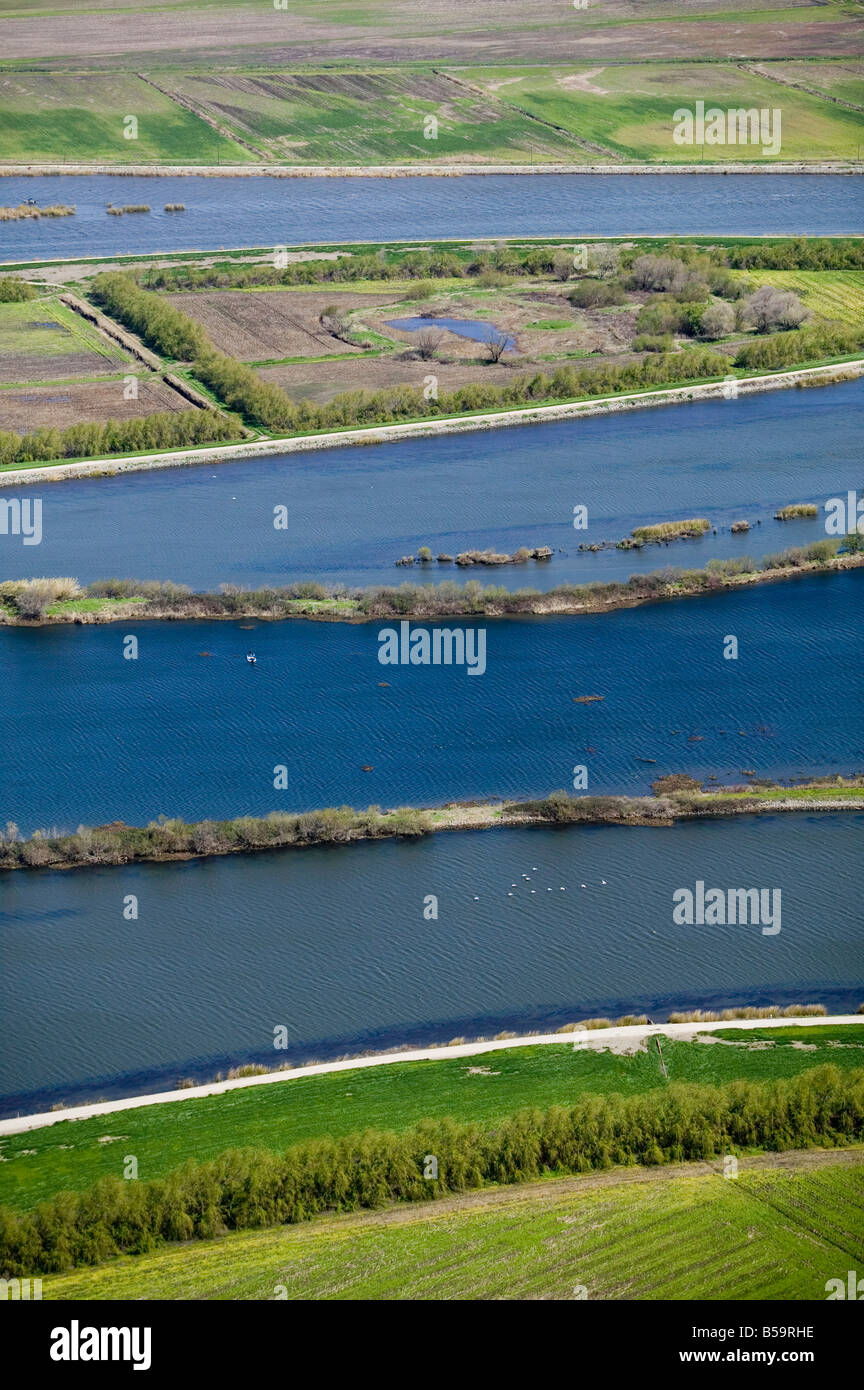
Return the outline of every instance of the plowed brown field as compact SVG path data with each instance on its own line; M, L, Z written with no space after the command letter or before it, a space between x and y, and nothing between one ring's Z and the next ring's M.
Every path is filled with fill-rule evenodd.
M219 349L242 360L250 361L307 356L319 357L353 351L350 346L326 331L320 324L320 314L332 304L344 311L397 303L403 295L397 290L381 293L278 291L241 291L219 290L170 295L170 299L180 310L201 323Z
M0 390L0 429L27 435L39 427L60 428L80 423L103 423L109 419L128 419L162 412L192 409L191 404L158 378L139 378L138 400L124 400L124 378L101 382L90 382L59 386L30 386Z

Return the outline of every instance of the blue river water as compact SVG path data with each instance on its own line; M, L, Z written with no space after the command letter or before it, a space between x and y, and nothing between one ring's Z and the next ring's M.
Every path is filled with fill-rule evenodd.
M664 829L517 830L97 871L0 873L0 1113L149 1090L253 1060L279 1064L272 1029L286 1025L291 1059L556 1025L586 1014L818 1000L834 1011L856 1008L864 999L859 814L722 820ZM432 804L446 799L544 794L586 766L589 792L642 792L665 771L738 784L749 772L782 780L864 769L860 571L592 617L486 621L487 670L380 666L376 625L188 623L0 630L0 818L28 831L170 815L198 818L335 804ZM395 581L394 560L407 551L552 544L550 564L480 574L513 586L617 578L666 563L700 566L713 555L759 554L823 535L822 522L774 523L777 506L862 491L861 382L818 391L782 393L533 428L44 486L43 544L0 536L0 574L169 577L199 588L316 578L353 584ZM75 218L0 224L0 261L342 240L452 237L861 232L861 182L849 177L552 177L514 178L290 180L51 178L5 180L2 201L75 202ZM694 882L782 889L783 931L769 938L753 927L689 928L672 924L671 893ZM579 554L578 541L616 540L638 523L706 514L719 534L655 550ZM121 220L104 213L118 193L155 211ZM588 506L589 531L573 532L574 505ZM289 529L274 531L273 508L288 504ZM138 660L123 660L123 637L138 636ZM439 897L439 920L423 919L423 898ZM140 900L137 922L122 917L129 892ZM722 659L729 634L739 641L738 661ZM187 203L182 218L160 211L171 200ZM742 538L728 532L743 517L754 529ZM287 767L287 789L272 786L278 765Z
M702 567L711 557L767 553L824 536L825 517L784 523L772 520L777 507L794 502L822 503L853 488L864 493L864 379L818 390L794 390L659 408L621 415L359 448L348 448L69 482L14 490L42 498L42 542L26 546L20 536L0 535L0 579L67 574L84 582L108 577L167 578L206 590L226 581L248 587L306 579L360 585L466 576L452 565L396 570L395 560L427 543L434 553L491 547L511 553L521 545L554 547L550 562L475 571L473 575L512 588L621 578L668 564ZM638 524L705 515L719 534L639 551L579 552L579 542L617 541ZM588 508L588 530L573 530L573 508L580 503ZM274 529L274 507L287 507L287 529ZM751 522L751 533L732 535L729 528L739 518Z
M656 776L673 770L740 784L747 768L763 777L786 778L864 770L864 633L860 620L864 573L858 570L589 616L475 621L467 625L486 631L486 672L472 677L465 666L380 665L379 632L389 625L297 621L252 625L230 622L131 623L90 627L0 628L4 737L0 749L1 823L11 819L24 830L150 819L161 813L193 819L347 804L390 806L492 796L540 795L572 784L574 765L588 768L588 792L642 792ZM124 638L138 636L138 660L123 659ZM722 656L729 635L738 638L738 660ZM274 768L285 766L285 789L274 790ZM592 693L604 698L588 705L573 700ZM244 661L250 646L257 651L257 667Z
M234 1064L255 1060L271 1065L376 1048L559 1026L578 1017L638 1010L662 1020L671 1008L820 1001L833 1012L855 1010L864 998L864 954L857 859L864 817L852 813L715 821L664 829L599 827L444 834L420 842L367 844L229 859L87 871L0 875L0 1011L4 1020L0 1114L44 1109L53 1104L172 1088L181 1076L205 1081ZM780 888L781 931L766 937L758 926L682 927L672 922L672 893L699 880L711 886ZM438 921L423 920L423 900L429 893L438 896ZM273 1052L273 1029L287 1027L288 1051ZM138 897L138 921L123 920L123 899Z
M131 252L208 249L364 240L475 238L517 235L555 237L710 234L860 234L864 217L861 179L850 176L797 175L533 175L526 179L511 175L403 178L132 177L107 175L14 177L2 180L3 203L10 206L32 197L38 204L73 203L78 211L70 218L0 223L0 261L57 257L114 255ZM152 205L152 213L118 218L106 214L107 204L120 201ZM164 204L185 202L185 214L164 213Z

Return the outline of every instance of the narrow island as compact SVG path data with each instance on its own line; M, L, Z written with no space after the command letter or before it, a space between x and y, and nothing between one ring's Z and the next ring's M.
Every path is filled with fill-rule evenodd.
M828 538L766 556L760 563L748 556L712 559L703 569L685 570L671 567L631 576L627 581L564 583L547 591L525 588L512 591L470 579L462 585L452 582L356 588L305 581L286 586L249 590L226 584L217 592L198 592L170 581L121 579L99 580L82 587L74 577L0 581L0 626L46 626L65 623L83 625L138 620L210 620L251 619L273 621L297 619L362 623L396 618L427 622L437 618L492 619L518 615L569 616L604 613L652 602L691 598L811 575L828 575L864 567L864 537L854 533L842 539Z
M670 774L653 782L651 796L574 796L559 790L540 800L450 804L437 808L330 808L298 813L275 811L265 815L188 823L176 818L160 817L142 828L117 821L98 827L82 827L70 834L39 832L23 838L14 825L0 833L0 869L69 868L187 860L193 858L399 837L421 837L438 831L468 831L510 827L598 825L669 827L693 819L765 813L861 810L864 805L864 775L820 779L790 788L766 781L704 792L701 783L684 774Z

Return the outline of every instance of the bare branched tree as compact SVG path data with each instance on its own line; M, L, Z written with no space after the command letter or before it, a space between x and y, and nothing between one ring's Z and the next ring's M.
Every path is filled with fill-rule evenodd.
M508 348L510 344L509 335L496 331L484 345L491 361L495 363L499 362L504 353Z
M424 329L417 333L415 341L417 353L422 360L431 360L436 358L443 341L443 334L433 329Z

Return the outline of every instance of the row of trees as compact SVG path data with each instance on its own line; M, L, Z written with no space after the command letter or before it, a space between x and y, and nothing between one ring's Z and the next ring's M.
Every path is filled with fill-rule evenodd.
M501 245L495 248L466 250L460 253L438 248L400 252L381 251L294 261L282 266L261 262L242 266L237 264L200 267L186 265L148 270L141 279L147 288L180 290L304 285L331 282L429 280L456 278L479 278L487 275L526 276L552 275L565 280L574 272L574 249L549 246L518 248ZM597 247L588 252L596 265L605 265L609 256L616 257L615 248Z
M13 432L0 431L0 465L6 465L149 451L157 452L235 439L243 434L242 422L212 410L190 409L116 420L75 424L62 429L41 428L23 437Z
M705 1160L738 1150L844 1146L860 1141L864 1132L864 1072L821 1065L787 1080L733 1082L719 1087L678 1083L636 1096L584 1094L571 1105L519 1111L489 1124L424 1121L401 1134L371 1130L339 1138L320 1137L278 1153L252 1148L230 1150L208 1163L190 1162L161 1179L146 1183L105 1177L84 1193L62 1192L27 1214L0 1208L0 1269L5 1277L57 1272L100 1262L120 1253L139 1254L169 1242L211 1238L229 1231L301 1222L323 1212L371 1209L393 1201L423 1201L492 1184L531 1182L547 1174L583 1173L623 1165ZM427 1177L429 1155L435 1157L437 1177Z
M704 274L710 266L740 269L825 270L864 269L864 239L851 237L833 238L792 237L775 240L745 241L727 246L713 243L686 243L670 241L661 246L657 254L675 259ZM638 246L623 248L621 255L621 266L630 268L641 253Z
M501 243L493 248L466 248L460 251L432 248L428 250L362 252L332 257L289 262L285 267L263 262L245 265L229 264L200 267L185 264L146 271L142 283L153 289L243 288L249 286L284 286L365 280L414 280L473 277L488 275L525 276L553 275L565 281L574 274L573 248L564 246L514 247ZM799 238L730 246L681 244L672 242L662 248L661 256L690 269L709 282L712 292L736 298L734 277L722 275L722 268L812 270L864 268L864 241L856 238ZM599 243L588 246L588 270L605 277L619 265L631 268L642 257L637 246L622 249L613 244ZM670 288L648 284L645 288ZM681 270L672 273L680 278Z
M864 269L864 238L817 238L795 237L786 240L750 243L729 248L725 254L725 263L731 267L748 269L821 270Z
M188 316L178 310L164 297L144 291L131 275L118 271L101 273L94 278L90 290L92 298L111 316L139 335L154 350L169 358L181 361L191 361L210 348L209 340L203 328Z
M741 347L734 360L736 366L749 369L776 369L808 362L817 362L829 358L846 356L859 352L864 346L864 333L861 329L836 325L815 325L795 331L778 333L752 340Z

